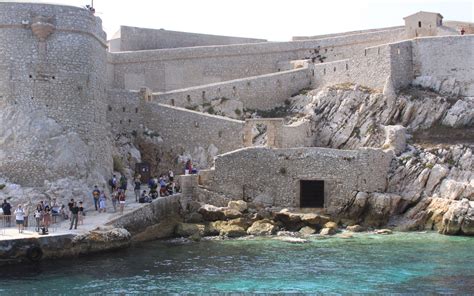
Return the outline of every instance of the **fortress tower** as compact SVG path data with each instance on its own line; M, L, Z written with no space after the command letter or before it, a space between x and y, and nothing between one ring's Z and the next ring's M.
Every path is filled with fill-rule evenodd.
M85 9L70 6L6 2L1 2L0 10L0 110L0 172L14 182L31 185L42 185L44 181L68 177L88 179L92 182L110 171L112 164L106 118L106 35L102 28L101 20Z

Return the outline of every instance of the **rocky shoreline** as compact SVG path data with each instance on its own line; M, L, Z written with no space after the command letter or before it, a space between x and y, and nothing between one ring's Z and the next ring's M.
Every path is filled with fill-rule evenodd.
M234 238L248 236L265 236L276 235L280 237L290 238L289 241L300 242L304 242L304 238L312 235L329 236L339 234L343 229L347 230L341 235L344 237L351 237L350 232L356 232L371 231L377 234L388 234L392 233L392 229L378 229L371 227L362 226L357 224L345 225L325 214L307 213L299 213L293 212L288 209L283 209L279 210L270 208L266 208L253 203L238 200L229 202L227 207L218 207L207 204L202 205L197 202L190 202L188 205L188 211L185 215L184 222L179 222L176 226L174 235L178 237L186 237L192 240L198 241L205 237L217 236L227 238Z

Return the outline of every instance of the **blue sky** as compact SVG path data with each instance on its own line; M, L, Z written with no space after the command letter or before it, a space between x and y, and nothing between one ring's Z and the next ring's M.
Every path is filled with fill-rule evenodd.
M110 36L122 25L202 33L261 38L277 41L290 40L292 36L300 36L315 35L373 28L402 25L403 17L421 10L441 13L445 20L457 20L474 22L474 0L447 0L443 1L423 0L330 0L326 1L312 0L163 0L93 0L98 16L102 18L105 31ZM91 0L49 0L28 2L47 2L83 6L91 3Z

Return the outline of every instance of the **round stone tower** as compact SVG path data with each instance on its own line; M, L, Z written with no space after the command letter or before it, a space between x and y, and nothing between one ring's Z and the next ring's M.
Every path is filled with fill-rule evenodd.
M102 28L101 20L93 15L89 10L77 7L58 5L8 2L0 2L0 176L21 184L35 186L42 185L45 180L51 181L68 177L83 179L92 182L100 181L112 168L112 162L106 118L106 36Z

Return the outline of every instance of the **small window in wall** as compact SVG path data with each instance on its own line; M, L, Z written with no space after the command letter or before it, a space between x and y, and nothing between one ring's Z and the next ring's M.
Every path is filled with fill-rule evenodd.
M367 51L368 50L364 49L364 56L367 56Z
M350 69L349 68L347 62L346 64L345 67L346 65L346 70Z
M418 27L421 28L422 27L421 22L420 20L418 23Z
M323 75L326 75L326 68L324 68L323 71Z
M108 107L108 111L112 111L112 109L113 111L112 106L109 105Z
M202 99L205 99L206 97L206 92L204 91L202 91Z
M120 120L119 123L122 124L123 122L124 121Z
M123 112L126 112L126 107L124 107L122 108Z
M138 108L135 108L135 113L138 113Z
M128 123L131 124L131 119L130 120L129 118Z
M175 106L175 100L173 99L171 99L171 105L174 106Z
M324 208L324 201L325 197L324 192L324 181L320 180L300 180L300 208Z
M336 67L335 68L334 66L333 71L336 72Z

